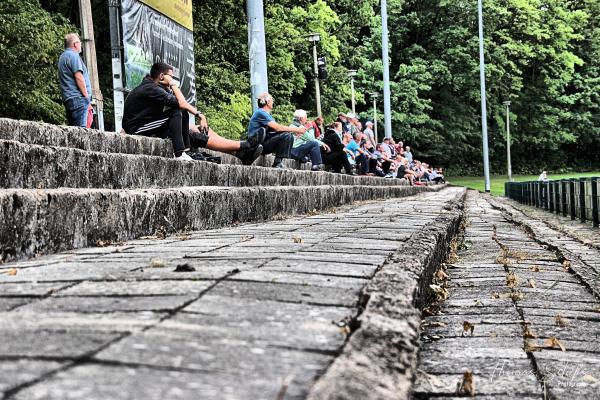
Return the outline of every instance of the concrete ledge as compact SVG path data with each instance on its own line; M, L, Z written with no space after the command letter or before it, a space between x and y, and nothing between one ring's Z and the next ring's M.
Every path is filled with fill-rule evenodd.
M132 190L76 189L38 190L0 190L0 234L1 256L4 261L74 248L93 246L97 240L121 241L153 234L159 229L169 232L215 228L239 222L268 220L276 216L301 214L314 210L321 210L357 201L409 196L424 191L434 191L442 188L400 186L372 187L339 186L314 186L308 187L220 188L195 187L176 189Z
M388 186L407 185L404 180L359 176L353 176L323 172L302 171L232 165L221 165L205 162L185 162L170 158L139 155L93 152L70 148L43 146L24 144L14 141L0 140L0 163L3 167L0 171L0 187L9 188L40 189L51 189L64 187L117 189L126 188L158 188L192 186L310 186L331 185Z
M173 152L170 140L133 135L119 134L112 132L102 132L97 130L66 126L60 126L38 122L0 118L0 140L13 140L21 143L45 146L51 146L71 148L89 151L111 153L135 154L173 158ZM209 153L220 156L223 164L229 164L242 165L238 159L231 155L214 151L208 151ZM264 157L259 157L253 165L269 167L273 164L274 156L269 155ZM296 169L307 169L311 166L303 165L294 160L288 159L283 162L287 168Z
M445 207L446 211L409 240L378 272L363 292L364 311L358 318L359 327L350 337L341 354L317 382L308 396L309 400L336 399L386 399L408 399L416 370L421 320L419 308L424 300L425 291L435 270L446 257L449 245L458 230L462 214L462 205L466 191L462 191L460 195Z

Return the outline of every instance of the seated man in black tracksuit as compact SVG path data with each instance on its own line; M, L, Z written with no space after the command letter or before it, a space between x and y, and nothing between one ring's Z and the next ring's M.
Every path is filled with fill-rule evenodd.
M244 164L251 164L262 152L262 143L265 134L259 135L248 141L234 141L220 137L208 127L205 116L186 101L173 76L173 67L165 63L160 62L153 65L149 75L127 96L124 107L123 126L126 133L147 136L168 137L172 140L175 158L182 160L195 160L194 153L187 154L191 147L201 147L232 154L241 159ZM188 112L200 118L200 123L197 129L190 129Z
M347 174L353 175L352 171L352 167L348 159L347 154L344 150L345 146L342 140L342 126L341 122L337 121L328 126L322 142L329 148L329 152L323 149L325 148L321 148L323 164L331 166L332 172L340 173L343 166Z

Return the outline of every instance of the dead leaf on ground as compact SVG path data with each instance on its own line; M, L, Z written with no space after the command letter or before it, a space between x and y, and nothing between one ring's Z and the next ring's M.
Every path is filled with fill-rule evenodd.
M540 272L540 270L539 266L535 265L533 265L529 267L530 270L534 272Z
M479 299L475 299L477 300L474 300L475 305L478 306L483 306L483 304Z
M447 324L443 322L436 321L434 322L425 322L424 321L423 326L432 327L446 327L447 325Z
M543 342L546 347L551 349L560 348L561 351L564 352L566 351L565 348L559 340L555 336L551 336Z
M568 326L568 321L564 319L562 315L561 314L557 314L556 316L555 314L555 324L560 327L564 327Z
M448 279L449 278L448 274L441 269L439 269L435 274L436 279L440 281L443 281Z
M18 270L16 269L18 268L11 268L3 272L4 274L9 276L13 276L17 275Z
M292 238L294 242L294 243L298 244L302 244L303 243L303 239L300 237L294 237Z
M429 287L433 293L437 301L442 301L447 299L448 297L448 290L445 288L439 285L431 284Z
M539 351L543 348L537 344L530 341L526 340L524 344L524 351L527 352L532 352Z
M471 370L464 371L462 382L458 382L456 392L457 395L462 395L460 394L467 395L474 397L475 395L475 387L474 383L473 374Z
M162 268L166 267L166 263L164 260L156 258L154 258L150 260L150 268Z
M537 337L529 325L526 325L523 330L523 338L528 339L533 339L537 338Z
M184 241L186 241L190 239L191 238L191 234L189 232L183 231L185 232L180 232L179 236L179 240Z
M528 280L527 278L528 286L531 288L536 288L536 282L533 278L529 278Z
M581 380L587 383L594 384L600 382L598 379L591 375L587 374L582 377Z
M106 247L112 245L112 240L103 240L98 239L95 243L96 247Z
M507 286L512 287L514 287L518 285L519 281L519 279L515 272L512 271L507 274L506 281Z
M564 260L562 264L563 268L568 271L571 267L571 262L567 260Z
M469 332L469 330L472 337L473 335L475 325L465 320L463 323L463 331L460 336L464 336L465 332Z

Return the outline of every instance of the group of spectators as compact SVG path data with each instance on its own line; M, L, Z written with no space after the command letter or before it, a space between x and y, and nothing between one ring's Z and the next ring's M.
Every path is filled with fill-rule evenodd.
M289 127L276 122L271 114L274 104L274 99L270 94L264 93L258 96L258 108L251 118L248 129L248 141L256 138L259 132L264 132L263 154L275 154L273 168L283 168L283 159L292 158L302 163L311 162L313 172L326 169L336 173L344 172L350 175L364 175L391 178L404 178L412 185L422 185L425 181L444 182L443 171L413 158L410 146L404 147L403 142L395 143L393 138L386 137L378 144L373 131L372 121L366 121L364 131L362 124L354 113L339 113L337 119L324 127L324 121L320 116L313 121L309 121L305 110L299 109L294 112L293 121Z
M302 163L310 162L312 171L328 170L339 174L344 170L346 174L404 178L414 185L419 185L424 181L444 182L442 172L414 159L409 146L404 147L402 141L396 144L393 138L385 137L382 143L378 143L374 135L372 122L366 121L364 129L356 115L340 113L335 121L325 126L321 116L312 122L308 120L306 111L299 109L294 112L293 121L289 126L277 123L271 115L274 105L274 98L266 92L258 96L258 108L250 119L246 140L236 141L223 138L208 127L206 117L193 106L186 101L173 76L173 66L158 61L151 67L150 74L126 97L122 125L125 133L170 138L173 145L174 155L177 159L189 161L206 159L198 149L205 148L235 155L247 166L262 154L275 154L273 168L284 168L283 160L289 157ZM65 36L65 51L58 61L59 81L68 118L71 125L89 127L90 95L91 91L87 69L80 58L81 42L77 34L71 33ZM191 113L198 121L189 121Z

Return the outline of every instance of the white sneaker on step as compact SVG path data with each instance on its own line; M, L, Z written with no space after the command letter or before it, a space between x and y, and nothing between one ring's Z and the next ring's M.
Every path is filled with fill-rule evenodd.
M192 159L186 152L183 152L180 157L176 157L174 158L178 160L189 161L193 161L193 157Z

